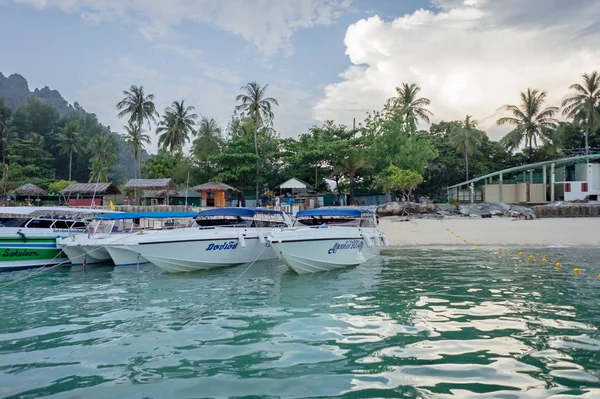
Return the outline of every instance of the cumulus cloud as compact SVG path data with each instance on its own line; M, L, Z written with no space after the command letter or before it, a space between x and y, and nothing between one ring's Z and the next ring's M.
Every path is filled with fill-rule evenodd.
M348 8L350 0L262 0L258 1L236 0L130 0L126 1L110 0L13 0L17 2L33 4L36 8L59 7L67 12L77 12L87 21L93 22L123 20L135 26L148 40L156 40L173 33L172 28L184 22L202 23L211 25L238 35L254 45L263 55L270 55L280 50L290 55L293 51L291 41L293 34L299 29L332 24L344 9Z
M418 83L422 88L422 95L431 99L434 121L462 119L468 114L473 115L495 140L507 130L497 128L494 123L502 113L501 105L518 103L520 93L529 87L547 90L550 104L557 105L567 93L569 84L579 80L582 73L598 69L600 64L600 49L597 45L600 35L600 28L595 20L600 13L600 2L579 0L566 2L558 0L435 0L431 9L422 9L387 22L377 16L361 20L348 27L345 37L346 52L352 65L340 74L341 81L327 86L324 97L314 108L316 120L332 119L349 124L354 116L361 121L367 111L380 108L388 98L394 95L394 88L403 82Z

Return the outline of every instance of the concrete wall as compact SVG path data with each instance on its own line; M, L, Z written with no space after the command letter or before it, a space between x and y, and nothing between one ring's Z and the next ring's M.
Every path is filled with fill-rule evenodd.
M544 184L533 184L531 185L530 186L530 198L529 202L536 203L544 202L547 200L546 191Z
M521 182L516 185L517 202L521 203L525 203L528 202L528 188L529 184Z
M570 192L564 192L564 201L583 200L590 192L582 192L581 187L582 189L582 183L586 183L581 181L576 181L570 182L563 183L563 188L565 184L570 184L571 189Z
M600 163L594 163L588 165L588 177L589 187L590 193L595 194L600 194Z
M500 201L499 192L499 184L493 184L484 186L484 202L496 202ZM503 197L502 201L512 203L518 202L517 191L517 184L503 184Z

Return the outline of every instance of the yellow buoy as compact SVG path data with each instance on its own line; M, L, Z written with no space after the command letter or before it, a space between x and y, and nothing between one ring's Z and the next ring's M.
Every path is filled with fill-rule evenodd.
M556 262L555 266L558 268L562 267L561 266L561 263L560 262Z
M468 241L466 239L462 241L466 243Z
M600 275L599 273L598 278L600 281Z
M536 257L534 255L530 255L529 258L531 260L532 260Z
M574 275L578 275L579 273L579 268L574 268L573 271Z
M519 252L518 254L519 256L523 256L523 252Z
M476 243L472 244L475 246L478 246L478 244Z
M498 248L499 253L501 250L502 252L502 248Z
M547 262L546 258L542 258L541 262L543 263L547 263Z
M509 253L512 251L509 249L507 249L506 252Z

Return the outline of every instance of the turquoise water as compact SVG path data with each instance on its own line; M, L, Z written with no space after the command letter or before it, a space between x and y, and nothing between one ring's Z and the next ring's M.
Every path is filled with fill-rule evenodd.
M485 250L390 250L377 262L346 270L305 276L295 275L277 262L257 263L230 288L230 283L244 271L244 266L194 274L168 275L155 268L96 268L83 273L81 268L56 269L0 291L2 322L0 326L0 397L17 398L51 397L56 398L301 398L348 397L499 398L600 397L600 307L600 249L538 249L546 256L562 260L564 266L558 271L552 265L520 259L517 255ZM0 284L20 276L23 272L0 275ZM572 274L574 265L581 269L578 277Z

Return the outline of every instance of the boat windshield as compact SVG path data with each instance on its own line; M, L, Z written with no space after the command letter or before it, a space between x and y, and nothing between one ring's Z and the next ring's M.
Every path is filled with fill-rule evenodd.
M372 214L364 213L360 218L348 216L305 216L297 218L293 227L314 226L319 226L323 225L332 226L355 227L376 227L376 223Z
M278 213L256 213L253 218L238 216L198 216L195 223L201 227L285 227L286 225L283 215Z
M30 219L28 218L2 218L1 220L0 218L0 223L2 227L24 227Z
M99 220L94 232L97 234L107 234L124 233L128 233L132 231L133 227L133 220Z

